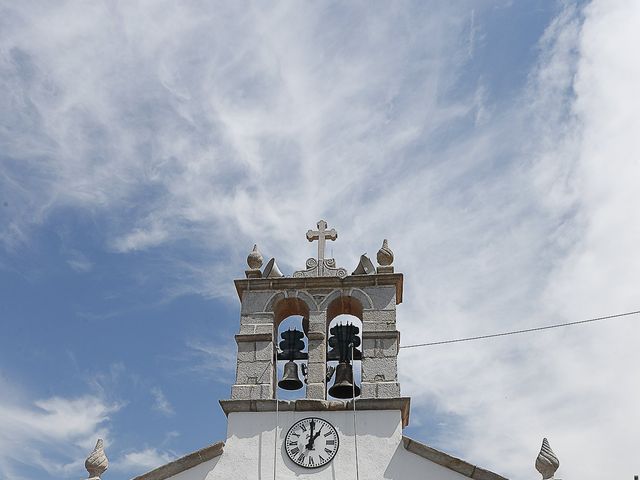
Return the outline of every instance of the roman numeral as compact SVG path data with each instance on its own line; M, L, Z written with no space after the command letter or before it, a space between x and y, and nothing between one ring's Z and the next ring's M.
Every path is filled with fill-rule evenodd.
M290 446L297 446L297 442L295 441L289 441L288 444Z
M314 461L312 457L309 457L309 466L313 466L315 465Z
M319 456L319 458L320 462L324 463L325 461L325 459L321 456Z
M298 460L300 463L304 463L305 456L304 452L303 454L302 452L298 458Z
M305 431L306 433L306 427L302 424L301 423L300 427L304 433Z
M327 440L326 443L328 445L333 445L335 444L335 440Z
M323 437L327 437L332 435L334 433L330 431L329 431L323 435L325 436Z
M290 453L293 455L295 455L299 453L299 451L298 447L294 447L296 448L292 449Z
M324 449L326 453L331 454L332 452L330 449L326 448Z

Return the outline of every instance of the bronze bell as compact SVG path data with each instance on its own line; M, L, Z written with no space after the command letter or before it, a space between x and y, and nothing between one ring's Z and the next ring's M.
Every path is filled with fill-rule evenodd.
M278 383L279 387L286 390L297 390L302 388L303 384L298 375L298 365L294 361L290 360L284 365L283 377Z
M329 395L335 398L345 399L354 397L354 389L356 397L360 395L360 388L356 385L354 385L353 376L353 366L349 363L341 362L337 365L336 372L336 378L333 386L329 390Z

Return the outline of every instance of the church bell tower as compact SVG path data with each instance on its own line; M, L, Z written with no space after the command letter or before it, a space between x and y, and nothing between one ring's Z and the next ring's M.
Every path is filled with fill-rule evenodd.
M261 273L262 257L256 248L248 257L249 268L246 272L246 279L236 280L235 284L241 304L239 333L235 336L238 348L236 378L231 393L231 400L221 402L226 411L230 408L239 409L244 405L252 405L251 401L274 400L278 383L276 361L290 355L292 360L305 360L302 370L306 373L305 399L325 401L331 397L345 399L353 396L348 387L355 359L361 361L361 385L351 389L359 400L401 399L397 373L397 358L400 335L396 327L396 307L402 300L403 275L394 272L392 252L385 241L377 256L380 265L376 268L364 254L357 268L350 276L344 268L337 267L334 258L325 258L326 241L338 239L336 229L328 229L325 221L319 221L316 230L309 230L306 235L307 240L317 242L317 257L307 259L305 270L295 271L291 277L282 276L273 258ZM277 336L279 323L292 314L302 317L303 330L296 334L305 338L308 346L307 352L284 350L280 347L287 339ZM352 315L360 325L338 324L330 330L329 325L338 315ZM330 391L327 380L333 376L337 377L332 381L345 384L345 388ZM335 360L339 362L334 368L327 363ZM405 403L408 412L408 398L399 401Z

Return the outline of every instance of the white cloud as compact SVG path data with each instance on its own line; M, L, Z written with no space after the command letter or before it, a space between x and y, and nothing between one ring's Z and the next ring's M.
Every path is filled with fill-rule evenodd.
M174 409L172 405L168 400L162 390L158 387L155 387L150 390L154 400L153 409L167 416L171 416L175 414Z
M175 281L174 293L234 294L229 280L242 274L245 256L255 240L266 256L274 256L287 274L314 253L303 234L322 216L339 229L339 241L330 245L339 264L351 269L364 249L373 255L386 236L406 279L405 304L398 310L403 338L428 341L583 318L633 308L639 282L638 153L638 64L633 47L638 44L639 7L632 2L596 0L582 11L568 1L541 41L526 90L506 107L493 102L488 79L469 86L460 80L467 62L482 46L484 4L440 5L415 14L405 4L361 12L349 4L326 7L280 3L267 10L234 2L206 11L202 5L129 2L114 5L83 3L33 7L24 2L8 7L0 47L1 96L3 164L0 184L9 207L0 209L0 240L11 249L28 242L30 230L58 208L73 207L106 219L105 244L123 254L152 247L181 246L190 253L182 257L172 248L154 250L170 257L162 274ZM532 466L542 435L548 435L562 462L561 477L592 477L593 470L623 478L635 457L639 387L632 371L636 322L621 322L465 345L406 352L401 355L404 392L413 395L413 419L424 426L424 440L517 479L535 475ZM193 341L201 371L232 371L235 351ZM162 453L148 448L132 458L147 466L164 458ZM448 425L432 431L432 420Z
M0 477L22 479L23 464L41 469L55 476L67 476L79 471L81 464L92 449L97 438L104 438L107 442L109 436L108 423L111 414L119 410L119 405L108 403L96 396L88 395L72 398L52 397L30 402L12 385L3 380L1 387L4 395L0 399Z
M160 451L154 448L146 448L141 450L128 452L118 462L113 464L112 469L122 471L143 473L165 464L175 459L176 455L168 452Z
M235 346L231 343L217 343L201 339L192 339L187 342L188 353L184 360L188 363L187 370L197 374L203 378L212 379L223 382L233 382L233 373L235 372L236 352Z

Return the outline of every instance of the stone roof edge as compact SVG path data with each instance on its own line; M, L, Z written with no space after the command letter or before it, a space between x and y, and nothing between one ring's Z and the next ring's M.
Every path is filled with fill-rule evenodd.
M429 460L444 467L476 480L507 480L506 478L498 474L471 464L465 461L452 456L403 435L403 445L406 450Z
M338 411L353 410L353 405L352 401L336 401L309 399L299 399L295 400L278 400L278 411ZM410 397L398 397L396 398L358 398L355 403L357 411L370 410L400 410L403 427L407 426L409 422L410 406ZM247 399L245 400L219 400L219 404L227 417L230 413L251 412L276 412L276 400L272 399Z
M186 455L173 461L132 479L133 480L164 480L216 457L223 453L224 443L221 441Z
M254 278L236 279L234 282L239 299L242 300L243 292L248 290L253 291L259 291L270 290L279 291L287 289L332 288L364 287L368 286L391 285L395 285L396 291L396 304L402 303L403 297L403 273L375 273L377 274L359 275L349 275L345 278L335 277L288 277L266 278Z

